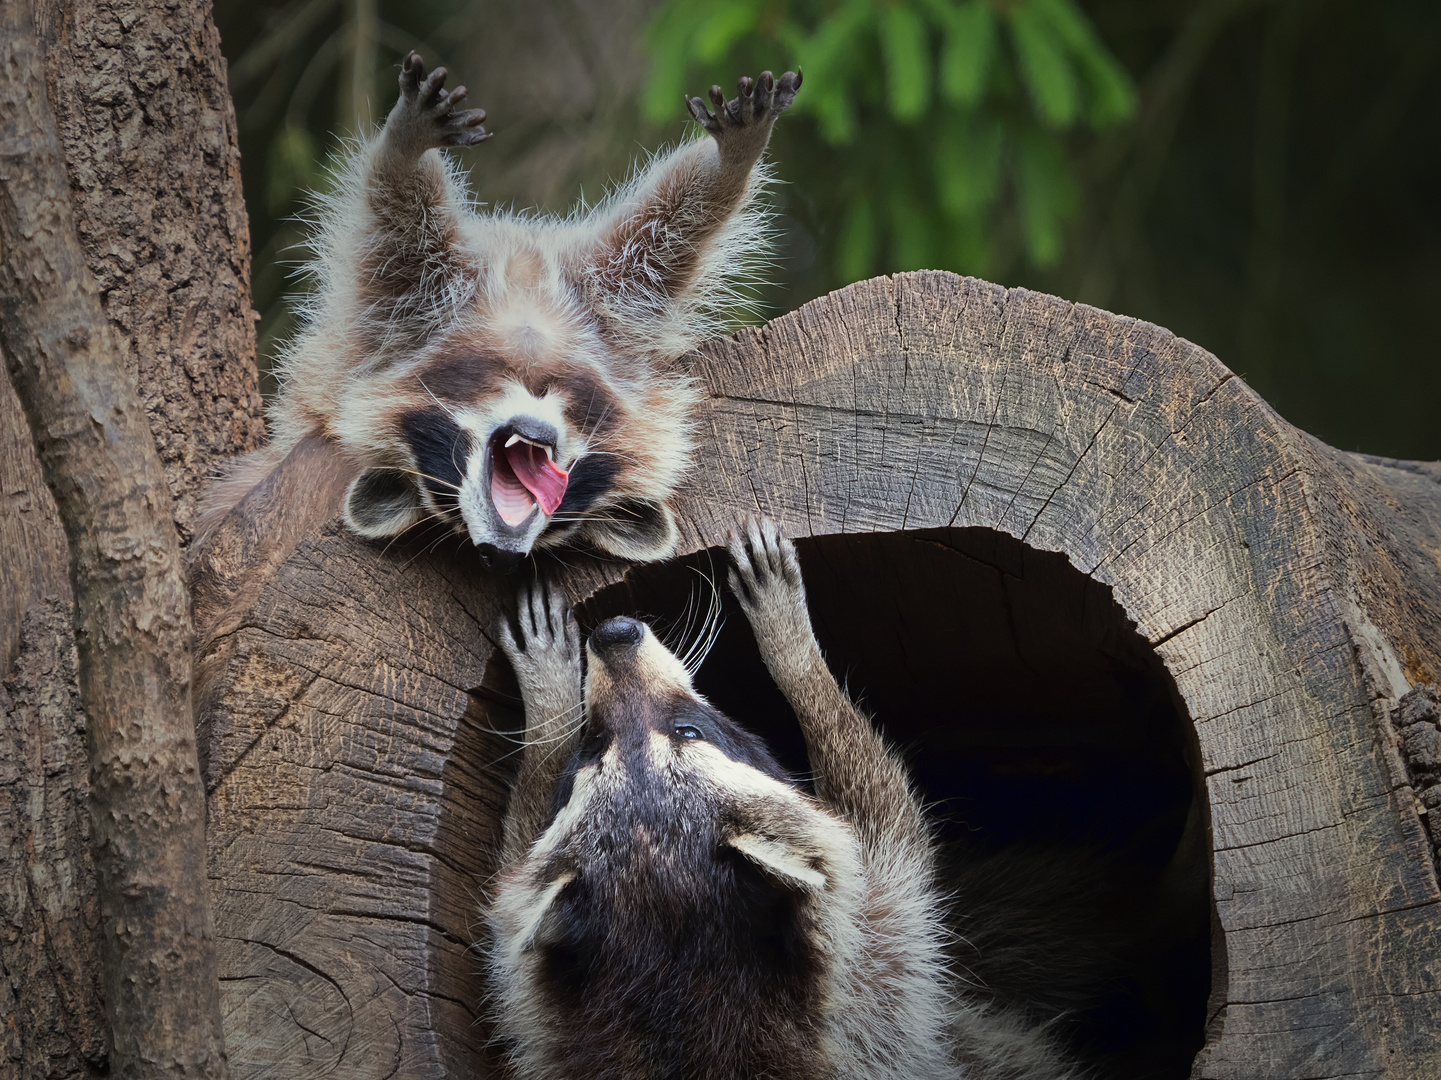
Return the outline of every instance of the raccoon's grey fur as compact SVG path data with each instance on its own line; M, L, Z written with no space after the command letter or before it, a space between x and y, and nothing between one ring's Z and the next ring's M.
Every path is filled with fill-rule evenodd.
M685 668L640 621L616 617L589 636L583 689L578 628L557 594L540 587L521 591L519 636L502 627L501 643L515 667L525 704L527 743L505 821L503 870L489 911L491 977L497 1027L522 1080L562 1078L1026 1078L1053 1080L1074 1075L1034 1025L965 997L949 974L933 841L904 768L830 675L811 628L795 549L766 521L733 538L731 584L753 629L767 667L800 720L816 782L813 798L791 782L761 741L698 697Z
M713 115L697 97L686 104L708 135L661 155L600 204L564 220L473 210L460 171L438 153L440 147L473 145L487 138L483 110L457 110L466 90L444 91L445 69L429 73L413 52L402 65L399 100L376 137L360 140L336 174L333 194L322 197L309 270L317 287L303 310L304 328L279 357L280 392L270 414L271 444L239 465L213 490L209 521L226 511L302 438L315 433L334 440L363 470L346 493L345 520L365 537L391 537L427 519L442 519L470 536L486 562L508 570L528 551L576 537L625 559L655 559L672 551L676 531L667 505L691 454L690 415L697 391L680 361L701 342L714 335L744 299L741 283L767 251L768 223L756 200L769 175L761 161L775 120L790 105L802 80L797 73L741 79L735 100L712 88Z

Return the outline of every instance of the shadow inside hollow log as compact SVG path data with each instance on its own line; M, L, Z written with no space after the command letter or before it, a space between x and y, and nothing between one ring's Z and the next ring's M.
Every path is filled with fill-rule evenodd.
M1056 1027L1078 1052L1110 1077L1186 1077L1202 1044L1212 975L1209 852L1192 726L1168 673L1104 587L1074 569L1063 556L1036 551L1001 533L974 528L812 538L798 541L815 629L833 670L903 752L931 808L944 847L947 884L953 891L956 966L984 993L1044 1015L1064 1014ZM644 617L677 653L697 640L713 597L722 604L723 623L695 681L712 703L765 737L795 777L807 774L805 751L793 714L764 669L744 617L725 589L725 552L712 549L668 563L632 568L623 581L597 592L580 609L583 630L616 613Z

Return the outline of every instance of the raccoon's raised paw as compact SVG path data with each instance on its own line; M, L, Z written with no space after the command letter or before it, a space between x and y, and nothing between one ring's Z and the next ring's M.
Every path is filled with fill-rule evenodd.
M560 590L546 581L521 586L517 600L517 636L503 619L497 630L500 645L513 667L527 705L528 721L531 702L568 700L578 695L581 682L581 645L579 632L573 613Z
M397 135L408 143L426 148L475 145L491 136L481 125L487 116L484 109L457 110L468 93L464 85L447 92L443 87L448 73L444 67L437 68L427 76L420 55L412 51L403 62L399 81L401 98L387 120L387 132L395 127Z
M800 567L794 546L770 519L750 519L741 530L729 534L729 549L734 565L728 576L729 585L751 624L764 653L768 641L794 640L799 636L810 638L811 631Z
M737 132L748 129L765 136L777 117L791 105L802 82L802 75L798 72L785 72L778 80L768 70L754 80L744 76L738 79L738 95L727 102L721 87L713 86L708 94L715 111L711 113L700 97L686 98L687 107L693 118L723 145Z

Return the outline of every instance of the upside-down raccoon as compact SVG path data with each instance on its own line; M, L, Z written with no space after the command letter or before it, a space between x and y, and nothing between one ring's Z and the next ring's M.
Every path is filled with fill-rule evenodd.
M967 998L949 976L934 844L904 768L830 675L811 628L795 549L766 521L731 539L731 581L768 668L800 720L815 781L814 798L791 781L762 742L697 695L685 668L640 621L617 617L600 624L587 640L584 686L577 626L558 595L542 586L522 590L518 636L502 627L501 642L517 673L526 711L526 745L504 824L504 868L489 912L489 961L497 1027L521 1078L942 1078L971 1077L1051 1080L1074 1075L1043 1034L1016 1016Z
M734 100L711 88L712 114L698 97L686 100L691 115L710 135L661 155L591 211L562 219L472 210L461 173L438 148L475 145L487 138L483 110L460 110L466 88L444 91L445 68L427 74L414 52L402 65L399 99L377 137L359 142L322 200L309 270L317 287L303 308L304 328L279 357L280 393L270 412L271 444L237 465L213 491L208 518L215 521L307 434L332 438L362 469L345 496L345 520L358 534L391 537L427 519L441 519L471 538L487 565L508 570L533 549L576 538L622 558L647 561L670 553L676 532L668 503L691 454L690 414L697 394L682 359L732 315L751 267L765 254L768 229L757 198L769 177L762 158L774 123L796 97L800 74L740 79Z

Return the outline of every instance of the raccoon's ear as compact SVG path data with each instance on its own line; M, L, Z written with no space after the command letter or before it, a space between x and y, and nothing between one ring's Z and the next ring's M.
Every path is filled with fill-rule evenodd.
M722 841L738 851L778 883L797 891L811 893L823 891L827 883L826 875L814 868L803 855L782 843L751 832L739 832L726 835Z
M515 939L513 947L519 953L552 943L561 933L556 918L555 903L560 894L577 876L574 871L566 871L538 891L533 903L525 914L524 921Z
M344 504L344 519L347 526L360 535L373 539L394 537L424 518L425 510L416 487L405 473L391 469L371 468L362 472L347 488Z
M619 558L637 562L648 562L666 558L674 552L678 537L678 531L673 514L666 504L644 500L627 500L598 510L605 520L593 519L587 522L581 535L601 550Z

